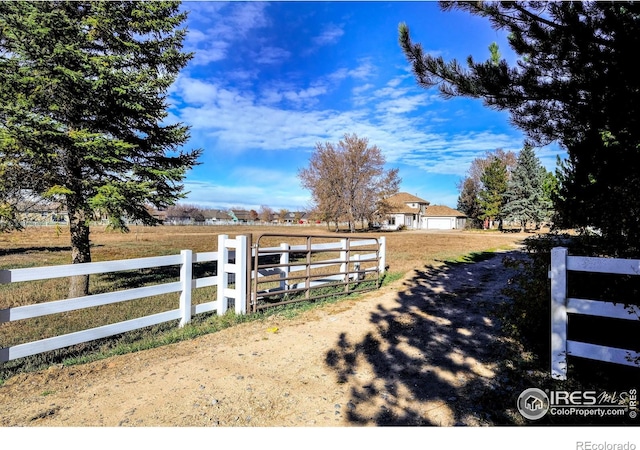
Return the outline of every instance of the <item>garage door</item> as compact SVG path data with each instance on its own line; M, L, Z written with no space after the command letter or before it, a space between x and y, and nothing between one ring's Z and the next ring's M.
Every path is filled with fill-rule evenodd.
M447 218L427 218L427 229L451 229L452 227L451 223L451 219Z

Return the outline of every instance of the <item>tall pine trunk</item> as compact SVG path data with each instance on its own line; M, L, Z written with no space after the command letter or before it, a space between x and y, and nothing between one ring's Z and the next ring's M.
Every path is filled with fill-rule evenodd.
M86 263L91 262L90 245L90 240L89 238L90 230L87 218L84 209L75 205L72 201L68 201L69 226L70 230L72 257L72 264ZM89 295L89 275L71 276L68 297L71 298Z

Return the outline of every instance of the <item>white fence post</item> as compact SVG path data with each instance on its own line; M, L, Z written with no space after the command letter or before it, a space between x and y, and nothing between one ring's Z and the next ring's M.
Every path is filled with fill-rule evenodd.
M281 278L284 278L280 282L279 290L288 290L289 286L289 281L284 279L290 277L289 276L290 272L290 266L284 266L280 268ZM280 246L281 250L283 250L281 254L279 263L282 265L289 264L290 260L290 244L286 243L281 243Z
M217 305L217 315L224 315L228 309L228 300L230 297L234 299L235 311L238 314L246 314L246 309L248 265L250 264L247 253L247 236L243 235L239 235L234 239L228 239L228 235L219 235L218 242ZM229 247L234 247L235 260L233 264L229 264ZM233 281L235 288L229 289L229 273L233 274Z
M353 261L354 261L353 265L354 275L354 280L360 281L360 280L364 279L364 272L361 272L360 254L355 254L353 257ZM351 272L349 275L351 276Z
M380 275L384 273L386 269L386 237L380 237L379 240L379 266L378 270Z
M341 264L340 268L340 272L344 274L343 277L343 281L349 281L349 274L347 273L349 268L349 260L348 262L349 255L347 249L348 243L346 238L341 240L341 247L342 251L340 253L340 260L345 261Z
M550 273L551 283L551 374L553 379L563 380L567 380L567 324L568 320L567 315L567 260L568 252L566 248L560 247L552 248L551 255L551 269Z
M192 313L191 309L192 287L192 269L193 257L192 250L181 250L181 259L180 280L181 284L180 307L180 314L181 318L178 326L183 327L190 322Z
M225 290L228 286L228 275L225 269L225 265L228 263L229 257L229 252L225 242L228 238L228 235L223 234L218 236L218 250L217 273L217 315L224 315L228 308L228 300L225 294Z
M243 235L238 235L235 239L236 243L235 256L235 294L234 301L236 314L246 314L247 282L248 267L250 263L247 256L247 236Z

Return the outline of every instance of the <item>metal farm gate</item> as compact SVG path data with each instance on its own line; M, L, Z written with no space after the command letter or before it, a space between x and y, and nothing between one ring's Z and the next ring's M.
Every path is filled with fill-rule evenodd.
M250 291L246 312L255 312L270 307L304 301L310 301L335 296L339 296L376 289L380 286L380 276L385 270L385 238L367 238L347 236L279 234L261 234L251 246L252 259Z

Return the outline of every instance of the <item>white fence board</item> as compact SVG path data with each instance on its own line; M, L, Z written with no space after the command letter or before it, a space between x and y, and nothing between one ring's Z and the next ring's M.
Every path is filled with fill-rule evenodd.
M53 314L109 304L117 303L142 298L170 293L179 292L181 289L181 282L175 282L107 293L99 294L83 297L73 298L11 308L0 310L0 323L38 317Z
M567 313L572 313L595 316L619 319L634 320L640 319L640 308L634 305L615 304L608 302L599 301L574 298L567 298Z
M195 289L213 286L217 286L217 276L208 276L210 277L205 277L192 280L192 288Z
M178 265L182 262L180 255L167 255L169 256L152 257L113 261L98 262L52 266L34 268L14 269L0 271L0 283L19 282L41 280L82 275L86 275L148 268L153 267L160 267L172 265Z
M203 313L212 312L217 310L218 309L218 305L217 300L201 304L198 304L192 307L195 315Z
M577 256L570 256L567 261L567 270L574 271L592 272L613 274L632 275L640 275L640 260L612 258L583 257Z
M617 348L597 345L593 344L569 340L567 343L567 353L570 355L595 360L637 367L638 365L637 361L640 356L640 352Z
M208 262L217 261L218 259L218 252L201 252L193 255L193 262L196 263Z
M29 343L17 345L12 347L0 349L0 362L5 362L15 359L70 346L123 333L173 320L180 318L180 311L177 309L169 311L91 329L49 338Z

